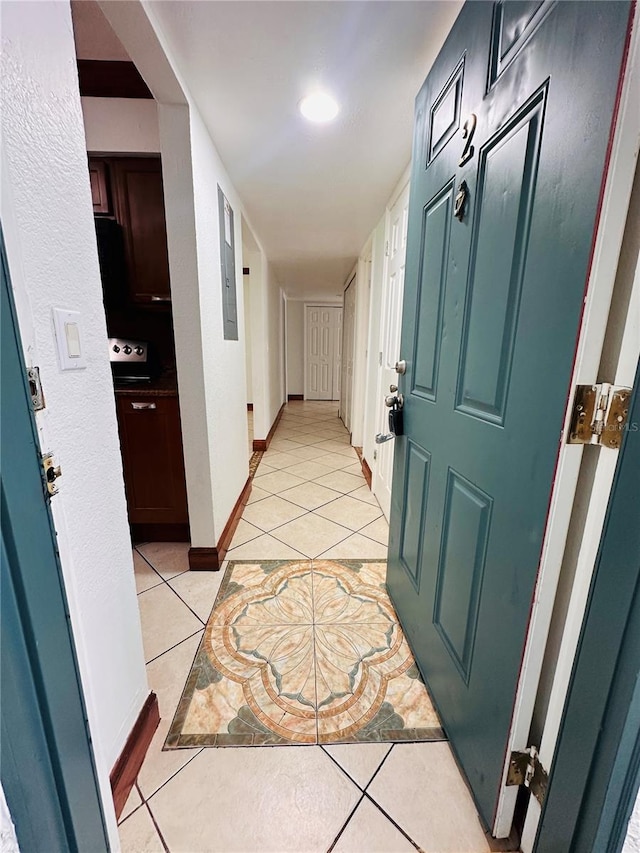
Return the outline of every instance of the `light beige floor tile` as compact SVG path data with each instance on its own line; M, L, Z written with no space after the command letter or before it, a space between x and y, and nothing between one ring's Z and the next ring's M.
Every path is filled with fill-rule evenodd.
M341 471L336 471L315 480L317 483L340 492L347 493L361 487L365 482L363 476L356 476L352 474L348 474Z
M447 742L416 744L396 744L367 792L421 848L429 853L483 853L489 849L477 815L476 809Z
M169 586L165 583L141 593L138 597L142 628L143 643L145 658L147 662L201 629L203 625Z
M227 552L227 556L228 560L244 560L261 559L266 560L277 559L295 559L306 556L300 552L268 534L263 535Z
M319 555L320 558L335 559L387 559L387 547L358 533L354 533L353 535L346 539Z
M361 529L360 532L364 535L379 542L384 545L388 545L389 527L387 520L381 514L380 517Z
M259 502L246 507L243 513L243 518L263 531L267 532L305 514L305 509L275 495L272 495Z
M327 467L332 471L341 470L351 465L351 460L350 460L339 454L333 453L326 453L315 460L317 463Z
M171 717L162 720L155 733L138 776L137 783L146 800L155 792L169 779L189 762L201 750L197 749L177 749L162 751L171 723Z
M190 571L171 580L169 584L205 624L207 621L223 577L222 571ZM256 535L262 535L259 530Z
M359 791L318 747L279 747L263 749L206 749L151 799L150 806L170 850L179 853L202 853L320 853L327 850L358 800Z
M323 747L338 763L359 786L364 789L369 783L385 757L391 749L391 744L377 743L363 743L359 744L344 744L332 745Z
M357 808L333 849L334 853L416 853L416 849L411 843L383 813L368 799L364 798Z
M351 497L356 498L372 505L379 506L378 500L365 482L365 485L354 491L349 493Z
M262 476L277 471L277 469L271 466L265 461L261 461L258 467L256 476Z
M268 450L263 457L263 461L266 465L279 470L300 462L298 457L288 453L280 452L276 450Z
M247 521L243 515L238 524L230 545L230 549L237 547L263 534L263 531Z
M165 849L146 806L137 810L119 826L119 834L122 853L164 853Z
M139 807L143 802L137 789L134 784L134 786L131 791L120 816L117 822L121 823Z
M138 545L137 549L165 580L189 569L188 557L189 543L181 543L160 542Z
M256 485L272 494L280 493L304 482L301 478L295 476L284 471L277 471L264 475L257 476L254 481ZM261 471L258 468L258 473Z
M352 473L356 475L362 474L362 467L359 461L355 463L348 465L348 467L341 469L348 473Z
M251 491L249 499L246 505L252 504L265 498L271 494L260 488L256 485L254 480Z
M333 500L340 496L340 492L325 487L313 482L309 482L281 492L279 496L309 510L312 510Z
M269 449L278 450L283 452L287 452L293 449L297 448L301 446L301 442L296 439L280 439L276 438L270 443Z
M300 446L299 448L290 451L289 455L294 456L299 459L308 460L314 460L323 455L326 455L324 450L316 448L312 446Z
M341 524L355 531L365 527L381 515L381 511L372 505L363 502L346 495L328 504L317 509L316 514Z
M311 558L315 557L348 536L350 532L347 528L310 513L273 531L272 535Z
M331 473L332 469L319 463L314 460L308 460L304 461L298 460L296 463L286 468L287 473L297 476L306 481L313 480L324 475Z
M133 551L133 561L136 589L138 593L142 592L153 587L163 582L163 579L135 549Z
M166 722L171 720L175 712L193 662L197 650L202 637L202 630L195 635L185 640L158 657L146 667L149 686L151 690L155 692L158 698L161 720Z

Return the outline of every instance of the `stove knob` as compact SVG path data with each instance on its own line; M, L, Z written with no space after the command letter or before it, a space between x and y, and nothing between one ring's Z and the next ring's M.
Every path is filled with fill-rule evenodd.
M139 346L138 346L136 347L135 348L135 354L139 356L141 356L144 354L144 350L143 347Z
M124 353L127 355L131 354L132 350L132 349L129 345L125 345L123 349Z
M120 352L120 348L117 344L113 346L113 352L117 353Z

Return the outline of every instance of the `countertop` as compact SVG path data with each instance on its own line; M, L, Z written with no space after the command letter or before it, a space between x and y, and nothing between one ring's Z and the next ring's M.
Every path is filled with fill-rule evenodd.
M163 373L157 378L147 383L135 384L122 384L114 383L115 392L117 396L128 397L154 397L158 396L167 397L174 397L178 395L177 380L175 371L168 371Z

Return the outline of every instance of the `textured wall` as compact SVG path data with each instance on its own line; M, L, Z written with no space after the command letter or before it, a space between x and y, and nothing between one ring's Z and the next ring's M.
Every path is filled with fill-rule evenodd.
M106 329L99 272L69 5L64 3L10 3L2 3L2 219L26 362L40 367L47 407L37 418L42 449L52 451L63 472L59 494L51 502L101 787L111 833L116 832L108 776L148 693L144 666L111 376L106 349ZM80 311L86 370L60 371L51 314L53 306Z
M640 794L637 799L629 823L627 833L622 853L640 853Z
M305 312L303 300L287 300L287 394L304 394L304 334Z

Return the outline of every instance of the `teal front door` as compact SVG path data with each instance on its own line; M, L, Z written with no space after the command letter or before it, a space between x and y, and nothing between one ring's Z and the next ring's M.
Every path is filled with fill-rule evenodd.
M399 616L486 825L493 822L560 441L627 34L629 2L467 2L417 98L401 350L407 368L399 383L404 400L405 435L397 440L392 497L388 587Z

